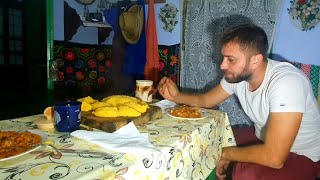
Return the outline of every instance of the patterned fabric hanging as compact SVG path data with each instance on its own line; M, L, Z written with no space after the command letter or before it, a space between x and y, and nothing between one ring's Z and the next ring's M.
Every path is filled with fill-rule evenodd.
M58 80L55 84L55 91L57 95L62 95L69 91L75 95L73 96L81 96L84 92L99 91L106 91L110 88L111 76L110 70L111 66L111 47L105 46L96 47L98 46L83 45L74 43L69 43L66 45L62 42L55 41L54 50L54 60L58 65Z
M118 64L112 56L120 54L113 51L111 46L95 46L82 44L72 43L65 44L64 42L56 41L54 43L54 62L57 63L58 73L59 77L55 84L55 94L58 96L73 96L76 98L85 95L92 95L93 92L100 91L107 93L112 89L122 89L127 84L123 84L123 79L119 79L122 74L114 70L114 66ZM160 78L165 76L171 78L175 83L179 84L179 58L180 44L169 46L159 46L159 64ZM115 86L114 82L120 80L119 87Z

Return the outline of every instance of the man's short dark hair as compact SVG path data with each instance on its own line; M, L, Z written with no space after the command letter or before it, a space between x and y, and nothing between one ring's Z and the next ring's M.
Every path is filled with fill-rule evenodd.
M244 25L237 26L226 31L221 38L220 42L222 46L226 45L228 43L235 43L239 44L242 49L243 50L247 52L250 56L258 54L262 54L265 60L267 57L268 45L268 41L267 36L264 30L261 28L253 24L242 24Z

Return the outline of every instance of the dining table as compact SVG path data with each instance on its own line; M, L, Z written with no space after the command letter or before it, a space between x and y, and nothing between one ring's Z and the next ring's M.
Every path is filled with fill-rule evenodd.
M140 133L147 133L149 142L159 151L156 153L143 153L136 155L109 150L91 142L70 135L70 132L59 132L54 129L43 130L39 130L34 121L40 118L44 118L43 114L4 120L0 121L0 131L16 131L20 132L24 131L37 130L43 132L47 137L46 142L40 145L27 153L20 154L8 159L0 159L0 179L30 179L34 180L39 179L96 179L119 180L149 180L153 179L158 180L193 179L206 179L215 168L220 158L223 147L236 146L235 139L229 121L227 113L218 110L210 109L202 109L207 113L205 117L198 119L178 118L172 117L164 112L161 118L152 120L146 124L142 125L136 127ZM97 129L90 128L86 131L101 131Z

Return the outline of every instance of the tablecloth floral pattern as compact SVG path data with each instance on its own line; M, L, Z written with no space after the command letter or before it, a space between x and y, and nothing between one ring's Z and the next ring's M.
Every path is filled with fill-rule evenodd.
M214 110L206 110L209 117L199 120L184 120L172 118L164 114L162 118L151 122L143 126L137 126L138 130L142 133L148 133L150 142L162 152L158 154L143 154L139 157L128 154L113 152L86 141L72 137L67 133L59 133L55 131L47 131L48 139L46 143L54 146L59 149L59 153L53 153L52 149L46 147L42 147L25 155L6 161L0 162L0 179L91 179L132 180L155 179L159 180L182 179L205 179L215 167L220 156L222 147L232 146L236 145L231 127L226 113ZM36 125L32 122L38 118L44 118L40 115L1 121L0 122L0 130L12 130L21 131L31 129L36 129ZM98 154L93 152L103 152Z

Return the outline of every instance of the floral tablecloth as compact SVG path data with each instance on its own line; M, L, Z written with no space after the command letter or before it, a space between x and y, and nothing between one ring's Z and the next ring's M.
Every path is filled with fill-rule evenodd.
M148 133L150 142L162 152L159 154L147 154L140 157L121 153L113 152L86 141L72 137L68 133L64 133L53 131L47 131L48 137L47 144L50 144L58 148L60 153L56 153L49 147L41 147L25 155L5 161L0 161L0 179L64 179L86 179L135 180L154 179L158 180L193 179L205 179L215 167L220 156L222 147L232 146L236 145L231 127L226 113L214 110L206 110L209 117L199 120L184 120L172 118L164 114L162 119L154 120L148 124L136 127L142 133ZM0 130L13 130L20 131L37 128L33 121L43 116L40 115L0 121ZM99 154L95 154L96 151L103 152Z

